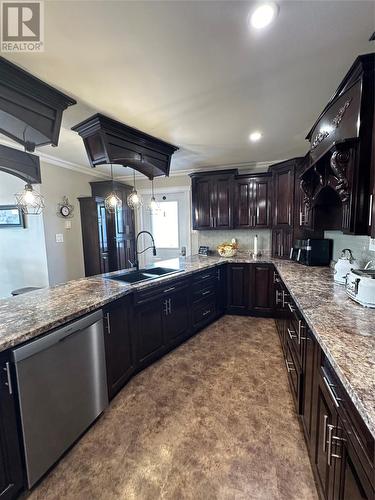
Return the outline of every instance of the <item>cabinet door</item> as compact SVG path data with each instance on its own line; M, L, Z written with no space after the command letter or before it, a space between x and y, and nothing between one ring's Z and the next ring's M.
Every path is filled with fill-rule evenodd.
M215 229L231 229L233 226L232 201L233 185L231 176L217 176L212 181L212 187L211 189L214 194L214 209L212 214L213 218L213 222Z
M248 308L249 281L248 277L249 271L249 266L245 264L230 264L228 268L228 312L239 313L246 313Z
M225 312L227 300L227 266L225 265L217 267L216 293L217 301L217 314L220 315L224 314Z
M235 194L234 223L236 228L248 228L252 227L252 216L251 212L252 196L252 192L251 185L248 178L243 179L237 179L235 182Z
M127 381L135 370L135 352L130 324L131 324L129 316L130 312L128 299L122 299L112 303L106 307L104 321L107 376L108 392L110 400Z
M273 179L274 205L273 209L274 213L273 218L273 226L292 227L294 186L294 166L289 165L273 170Z
M274 306L273 283L273 274L274 266L269 264L250 264L249 268L250 276L249 285L250 283L249 292L249 309L252 314L263 316L269 316L273 314Z
M137 351L137 362L140 367L146 366L159 357L163 352L164 348L163 325L163 313L162 300L158 298L157 299L148 301L136 307L137 335L136 341Z
M193 179L192 184L192 209L193 229L199 230L200 229L213 229L212 202L212 197L213 197L211 181L209 177L198 179Z
M293 234L292 230L284 229L282 233L282 242L281 257L284 258L288 258L290 257L290 253L293 246Z
M1 355L0 358L0 498L6 500L15 499L23 488L23 476L20 452L20 446L17 428L14 396L11 392L7 376L11 374L6 370L10 369L6 355Z
M331 452L328 445L328 437L331 429L337 427L337 412L333 402L325 386L325 384L319 373L318 377L317 412L316 422L314 463L316 467L318 481L321 489L324 494L326 500L332 500L334 497L334 461L329 458L329 452Z
M303 344L304 349L303 358L303 382L304 386L303 391L303 401L302 418L303 426L306 438L311 448L312 428L313 395L315 369L316 353L316 341L311 331L305 326L304 326L301 333L301 341Z
M175 293L170 294L164 297L162 305L163 307L164 329L165 337L167 345L173 344L178 340L188 336L190 331L189 316L189 310L190 304L188 287L184 288Z
M337 427L334 432L330 437L332 441L331 449L335 456L335 485L334 500L374 500L375 493L370 481L351 443L350 438L351 432L347 432L343 422L339 419Z
M252 197L253 227L260 228L266 228L270 227L270 178L259 178L254 178L252 181Z

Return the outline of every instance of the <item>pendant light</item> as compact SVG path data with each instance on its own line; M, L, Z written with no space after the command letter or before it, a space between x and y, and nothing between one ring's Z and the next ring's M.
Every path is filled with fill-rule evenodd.
M45 206L44 198L41 194L34 190L31 184L27 183L23 191L15 194L16 204L19 209L25 214L30 215L37 215L41 214Z
M113 189L111 192L107 194L104 201L105 207L106 210L111 213L115 213L117 210L121 209L122 203L122 201ZM111 177L113 183L113 166L112 164L110 165L111 169Z
M141 197L138 193L136 189L135 178L135 171L133 168L133 187L132 191L127 198L127 203L129 207L133 210L140 208L143 204L142 198Z
M151 198L148 207L148 211L152 214L156 215L160 210L160 207L155 198L154 193L154 178L151 179L151 185L152 189Z

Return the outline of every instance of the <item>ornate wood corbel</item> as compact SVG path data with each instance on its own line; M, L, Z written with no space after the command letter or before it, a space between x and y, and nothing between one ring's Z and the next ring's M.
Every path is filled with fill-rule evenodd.
M349 151L341 151L336 150L332 154L330 161L330 165L333 175L337 181L335 188L342 202L345 203L349 201L350 197L349 183L346 175L346 171L350 157Z

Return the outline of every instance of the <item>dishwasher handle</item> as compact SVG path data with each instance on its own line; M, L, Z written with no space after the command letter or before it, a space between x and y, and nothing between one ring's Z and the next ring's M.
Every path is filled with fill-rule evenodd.
M46 349L72 335L82 330L86 329L103 320L103 314L102 310L98 310L71 323L47 334L41 338L32 341L27 344L12 350L12 358L15 363L28 358ZM100 328L103 328L102 323Z

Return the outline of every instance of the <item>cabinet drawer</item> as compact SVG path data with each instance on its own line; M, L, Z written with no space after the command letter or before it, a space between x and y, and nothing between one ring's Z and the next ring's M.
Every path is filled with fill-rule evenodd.
M193 324L195 328L207 322L211 321L216 314L216 299L214 296L213 298L209 298L199 302L193 306Z
M209 270L200 272L193 275L193 284L202 283L216 278L217 276L217 272L216 268L210 269Z
M170 281L161 286L156 285L151 287L144 290L136 290L134 294L134 304L140 304L145 302L149 300L153 300L167 294L175 292L188 287L189 283L189 278L182 278L182 279Z
M212 295L215 294L216 290L216 282L212 280L207 280L207 282L199 283L193 285L193 301L195 302L204 298Z

